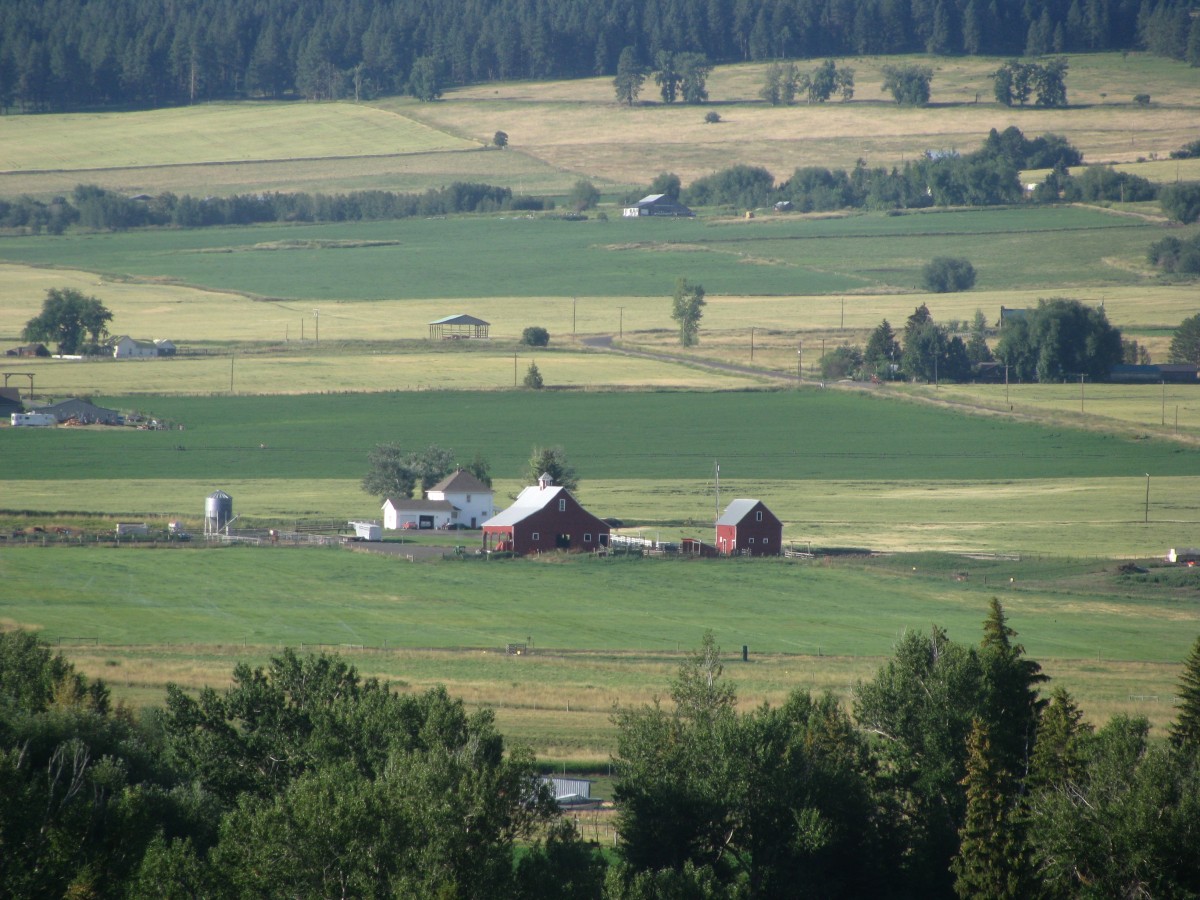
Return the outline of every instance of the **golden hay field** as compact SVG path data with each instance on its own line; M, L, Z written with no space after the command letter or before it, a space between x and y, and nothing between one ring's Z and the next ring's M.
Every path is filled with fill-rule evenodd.
M884 58L850 58L837 61L856 69L856 93L852 102L772 108L757 99L765 64L718 67L709 80L710 107L722 116L721 124L705 125L702 108L657 104L652 80L644 86L640 104L631 109L615 104L610 78L478 86L448 92L442 103L419 105L400 99L380 103L465 138L486 142L497 129L508 132L511 146L559 167L619 184L645 184L660 171L674 171L686 182L735 163L764 166L782 180L797 166L816 165L849 169L861 157L871 165L895 166L930 149L974 150L991 128L1019 127L1029 136L1051 131L1065 135L1084 152L1086 160L1130 162L1154 154L1163 156L1193 139L1200 108L1200 74L1184 65L1140 54L1073 56L1067 83L1072 108L1065 110L1007 109L992 101L990 75L1004 60L977 58L903 58L935 69L930 108L899 109L880 91L882 66L897 60ZM1147 110L1132 105L1132 93L1150 91L1154 102Z
M478 85L449 91L441 102L423 104L402 96L361 103L222 103L155 111L6 117L0 136L0 196L63 194L82 181L129 193L171 191L209 196L256 190L344 191L357 189L422 190L462 179L500 183L519 193L565 194L576 177L590 177L605 189L621 192L644 185L660 171L676 171L686 182L737 162L765 166L781 179L802 164L849 168L861 157L872 165L895 165L931 149L974 149L990 129L1016 125L1029 135L1052 131L1069 137L1092 163L1160 158L1194 138L1200 110L1200 73L1183 64L1139 53L1070 56L1067 110L1007 109L992 101L990 75L1002 59L903 57L934 68L932 104L926 109L898 109L880 89L882 67L896 58L849 58L837 61L857 71L854 101L771 109L757 98L765 65L750 64L716 67L709 80L710 105L724 121L706 126L702 109L658 104L652 80L644 86L641 104L630 110L615 104L610 78ZM1187 163L1183 168L1150 167L1146 177L1165 180L1195 172ZM509 133L510 151L481 152L498 129ZM1131 95L1145 91L1153 97L1149 108L1134 107ZM800 60L802 70L817 64Z

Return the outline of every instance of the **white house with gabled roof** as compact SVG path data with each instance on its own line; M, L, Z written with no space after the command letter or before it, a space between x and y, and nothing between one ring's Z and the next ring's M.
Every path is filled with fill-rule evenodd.
M473 474L460 468L426 491L426 499L433 501L447 501L455 508L454 521L465 527L473 529L479 528L482 523L495 515L493 490Z

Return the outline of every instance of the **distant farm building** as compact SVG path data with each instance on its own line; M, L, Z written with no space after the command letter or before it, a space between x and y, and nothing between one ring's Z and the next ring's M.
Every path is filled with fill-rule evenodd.
M9 349L5 351L5 355L11 357L22 357L26 358L37 357L50 357L51 353L45 345L41 343L32 343Z
M641 217L648 216L671 217L694 217L694 212L687 207L665 194L653 194L645 197L623 210L623 217Z
M1172 383L1195 384L1200 382L1200 367L1194 364L1149 364L1145 365L1119 364L1112 368L1108 380L1117 383L1138 383L1149 384Z
M610 526L583 508L567 489L553 484L553 479L543 473L536 485L525 488L510 507L483 523L484 551L508 551L522 555L553 551L588 552L606 548L609 542Z
M139 358L153 358L163 356L175 356L177 347L172 341L164 339L152 340L139 340L126 335L112 338L103 345L111 352L113 357L118 359Z
M1167 552L1166 560L1171 563L1185 564L1191 567L1200 561L1200 548L1188 547L1186 548L1172 548Z
M761 501L753 499L735 499L716 522L716 546L721 555L776 556L782 553L782 523Z
M1017 321L1027 321L1030 311L1028 308L1007 308L1001 305L1000 310L999 326L1002 331L1008 325Z
M123 419L119 411L99 407L78 398L72 398L52 405L37 407L31 411L53 415L59 423L73 420L81 424L94 424L117 425L123 423Z
M0 417L6 418L10 416L14 413L19 413L24 410L24 406L20 398L18 388L0 388Z
M485 340L489 338L490 323L478 318L465 314L459 314L442 318L429 323L429 340L449 340L472 339Z

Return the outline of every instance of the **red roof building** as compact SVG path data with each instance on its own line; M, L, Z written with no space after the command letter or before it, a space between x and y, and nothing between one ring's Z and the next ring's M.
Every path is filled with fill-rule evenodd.
M782 554L782 523L761 501L752 499L737 499L730 504L716 523L716 544L718 552L723 555L776 556Z
M608 547L610 528L605 522L584 509L565 487L553 485L551 477L543 474L537 485L526 487L511 506L482 524L485 552L507 551L522 555L552 551L589 552Z

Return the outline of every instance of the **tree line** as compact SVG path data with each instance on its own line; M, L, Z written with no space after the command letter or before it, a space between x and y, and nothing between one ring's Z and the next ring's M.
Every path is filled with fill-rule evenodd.
M93 185L77 185L70 198L59 197L47 202L28 197L0 201L0 227L21 228L36 233L62 234L73 223L95 230L121 230L130 228L171 226L187 228L279 222L329 222L386 220L470 212L491 212L509 210L541 211L554 208L554 201L526 196L514 196L509 188L479 183L455 182L446 187L418 193L402 193L373 190L335 194L295 192L270 192L201 198L168 192L135 198Z
M833 698L795 689L782 704L740 712L711 633L679 668L666 701L616 710L615 787L619 841L612 860L582 840L539 779L533 754L504 740L487 709L472 713L441 688L407 695L360 674L340 657L282 652L263 667L235 666L229 688L189 693L169 684L163 704L137 712L113 702L104 681L86 678L29 632L0 632L0 892L6 896L191 897L299 896L648 899L652 898L1189 896L1200 890L1200 638L1184 664L1168 741L1151 740L1147 720L1120 716L1096 730L1062 687L1045 696L1046 674L1026 656L998 601L991 601L979 645L958 644L941 628L905 634L876 676L855 686L849 711Z
M621 52L629 47L639 65L653 66L661 53L698 54L713 62L910 53L1013 55L1146 48L1181 59L1200 54L1200 24L1189 19L1186 0L1074 0L1035 5L1013 0L853 0L607 0L498 0L484 4L406 0L263 0L251 4L230 0L203 0L166 4L151 0L13 0L0 6L0 107L37 111L102 106L164 106L227 98L299 96L321 100L408 92L432 100L444 85L522 78L576 77L615 74Z

